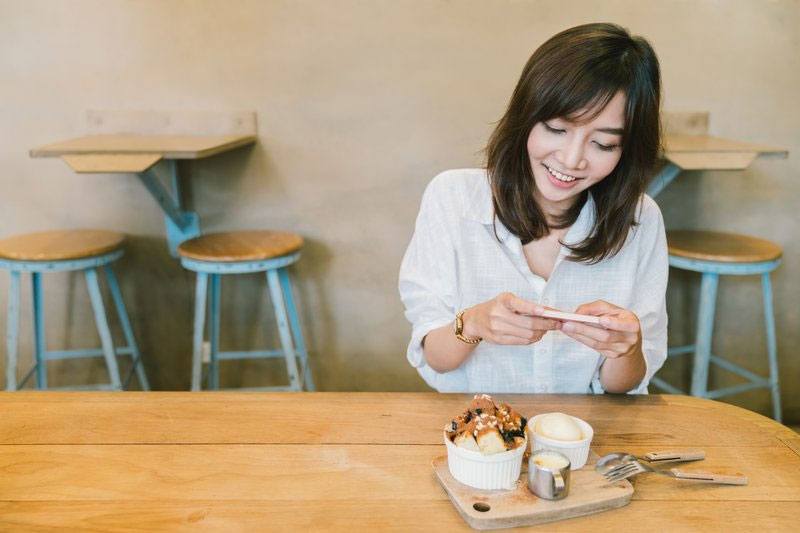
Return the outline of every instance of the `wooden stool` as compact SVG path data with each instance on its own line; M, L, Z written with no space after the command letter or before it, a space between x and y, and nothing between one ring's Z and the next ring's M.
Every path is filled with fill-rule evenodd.
M285 357L289 386L263 387L257 390L302 390L303 386L310 391L314 389L307 353L295 305L287 267L298 260L304 240L296 234L270 231L237 231L204 235L179 244L178 251L184 267L197 273L195 304L192 375L191 390L200 390L202 373L202 350L204 338L206 305L209 279L211 284L210 305L210 365L207 377L209 389L219 389L219 360ZM220 275L265 272L278 327L282 350L219 352L220 306ZM302 380L297 365L297 357L301 360Z
M35 366L18 385L22 387L35 370L37 389L47 389L47 360L104 356L111 383L76 387L82 389L121 390L128 384L135 370L143 390L150 390L118 284L109 264L122 256L125 236L120 233L98 230L67 230L35 233L11 237L0 241L0 267L9 270L11 278L8 303L6 390L17 390L18 386L16 378L19 318L20 284L21 273L30 271L32 279L35 351ZM85 276L97 326L102 345L102 349L89 349L50 351L46 350L41 273L83 271ZM113 343L99 287L97 272L98 267L103 267L128 346L115 349ZM133 368L124 381L120 379L116 355L131 355Z
M779 389L775 327L770 273L778 267L782 253L780 246L767 240L741 235L715 232L682 230L668 232L669 263L671 267L702 273L701 288L695 344L670 348L667 353L670 357L694 352L691 395L714 399L756 388L771 388L775 421L781 421L780 393ZM712 354L711 348L717 288L719 275L761 275L770 377L765 378ZM711 391L707 390L709 366L711 362L744 378L748 383ZM684 392L658 378L653 378L653 384L672 393Z

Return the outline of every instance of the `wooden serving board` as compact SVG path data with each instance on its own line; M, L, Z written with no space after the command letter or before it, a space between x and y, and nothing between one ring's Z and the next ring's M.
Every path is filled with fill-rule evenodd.
M446 455L436 457L432 463L435 474L461 516L472 528L480 530L514 527L540 524L599 512L624 506L630 501L633 491L631 483L627 479L610 485L594 468L597 456L592 453L586 466L581 469L572 471L569 496L561 500L553 501L538 498L527 488L527 469L524 463L520 477L514 490L484 490L472 488L455 480L449 472Z

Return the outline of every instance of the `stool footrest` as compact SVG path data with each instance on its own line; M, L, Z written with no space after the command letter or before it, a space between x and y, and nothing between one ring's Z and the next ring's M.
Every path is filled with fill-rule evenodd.
M765 378L754 373L740 366L730 362L715 355L711 354L710 359L711 362L754 383L764 381L769 382Z
M651 379L651 383L660 388L672 394L684 394L686 392L668 383L664 380L660 378L654 377Z
M693 344L671 348L668 349L668 357L671 357L683 355L690 353L694 353L696 350L696 345Z
M710 399L714 399L758 388L771 388L772 385L769 379L758 375L742 367L715 355L710 354L710 362L747 380L747 383L742 384L706 392L705 397ZM662 389L674 394L687 394L687 392L677 388L660 378L653 377L650 382ZM670 349L668 350L669 356L682 355L686 353L691 353L694 349L694 345L689 345Z
M48 387L47 391L117 391L121 389L115 387L111 384L91 384L89 385L70 386L56 387Z
M93 357L102 357L103 353L102 349L78 349L74 350L47 351L42 355L46 361L78 358ZM116 355L133 355L133 349L130 347L121 347L113 349Z
M216 356L217 360L233 360L244 359L267 358L282 358L286 356L282 350L258 350L256 351L234 351L218 352Z
M760 388L770 388L771 386L768 380L764 379L761 383L752 382L719 389L707 392L706 397L710 399L714 399L747 391Z
M286 386L268 386L266 387L252 387L230 388L222 388L215 391L203 391L206 392L214 392L218 391L239 392L239 391L246 392L300 392L296 387Z

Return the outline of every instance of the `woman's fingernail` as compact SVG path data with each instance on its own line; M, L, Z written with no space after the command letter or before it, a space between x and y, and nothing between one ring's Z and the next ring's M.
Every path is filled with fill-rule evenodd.
M569 322L565 322L562 326L562 330L565 331L570 332L574 331L575 326L573 323Z

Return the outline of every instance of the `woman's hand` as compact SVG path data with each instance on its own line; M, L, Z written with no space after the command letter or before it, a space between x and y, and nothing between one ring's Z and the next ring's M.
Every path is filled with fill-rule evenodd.
M532 302L520 298L510 293L502 293L493 299L470 308L465 311L462 317L464 325L463 334L468 337L481 337L486 341L494 344L509 345L528 345L539 341L547 331L560 329L561 322L536 316L540 314L545 308Z
M638 317L632 312L604 301L599 300L578 306L575 313L600 316L600 327L588 324L573 322L565 322L561 328L562 332L581 343L596 350L605 357L613 359L637 355L641 356L641 331Z

